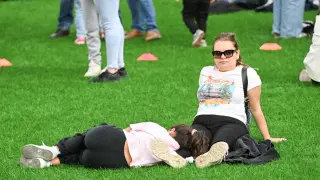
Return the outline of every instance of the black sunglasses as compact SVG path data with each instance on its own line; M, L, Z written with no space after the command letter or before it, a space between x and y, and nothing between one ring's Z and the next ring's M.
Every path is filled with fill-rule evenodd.
M236 50L227 50L222 52L220 51L212 51L212 56L213 54L214 58L221 58L222 54L223 55L227 58L228 58L232 57L234 53Z

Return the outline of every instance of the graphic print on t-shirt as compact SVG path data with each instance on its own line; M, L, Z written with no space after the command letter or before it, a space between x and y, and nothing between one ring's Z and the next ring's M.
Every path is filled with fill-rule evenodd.
M198 98L201 104L203 104L207 106L211 106L215 107L220 105L221 104L229 104L233 93L235 89L235 85L234 81L232 81L224 79L216 79L211 76L208 76L206 80L202 82L201 82L200 86L198 90Z

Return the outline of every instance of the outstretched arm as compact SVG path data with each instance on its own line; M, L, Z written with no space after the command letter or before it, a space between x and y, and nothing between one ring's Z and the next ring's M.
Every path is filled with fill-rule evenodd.
M273 142L280 142L286 140L286 138L272 138L269 133L267 124L263 113L260 104L261 86L256 86L258 87L253 88L248 91L248 95L249 101L250 110L253 116L260 131L260 132L264 138L264 139L268 139L272 141Z

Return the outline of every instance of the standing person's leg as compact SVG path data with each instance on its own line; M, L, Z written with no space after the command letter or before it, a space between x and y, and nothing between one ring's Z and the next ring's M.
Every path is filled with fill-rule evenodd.
M56 32L50 35L51 38L55 38L68 36L70 33L70 26L72 25L73 21L73 12L74 0L60 0L60 10L58 20L58 26Z
M86 34L85 26L83 14L83 10L82 9L80 0L75 0L75 4L76 12L75 10L76 15L75 17L76 35L76 39L74 43L79 45L84 44L85 44L85 40Z
M101 53L100 51L101 47L101 43L99 35L99 22L98 13L94 4L93 0L81 0L81 5L83 8L83 13L87 35L87 42L88 52L89 66L88 70L85 74L84 76L87 77L98 76L101 72Z
M320 69L319 71L320 63L320 58L319 60L320 54L320 15L317 15L315 24L314 33L312 39L312 43L309 49L309 51L304 60L304 64L306 69L301 72L299 77L300 81L311 82L315 83L316 84L320 84Z
M139 37L143 36L144 31L143 28L144 23L144 19L141 12L141 8L139 4L139 0L127 0L128 5L131 13L132 19L131 30L130 32L126 34L125 39L131 39L137 37Z
M146 35L145 40L148 41L158 39L162 38L161 37L161 35L158 29L158 27L156 23L156 13L153 2L152 0L141 0L139 1L140 3L141 13L142 13L144 18L146 22Z
M281 13L282 5L281 1L283 0L274 0L273 5L273 19L272 32L272 36L275 38L279 38L280 36L281 17Z
M91 168L122 168L129 167L126 159L124 153L124 149L126 138L122 129L113 126L105 125L106 126L101 126L94 128L88 132L86 136L84 141L87 148L80 156L80 163L86 167Z
M204 34L204 33L198 26L195 21L195 19L198 13L199 1L200 0L183 0L183 8L182 12L183 20L185 24L193 36L193 40L192 45L196 47L200 45L202 38L203 40Z
M303 33L302 34L302 30L303 26L302 26L304 14L305 0L282 0L281 3L281 19L280 32L280 36L285 38L296 37L304 37L308 35Z
M123 58L124 34L123 26L122 25L118 14L119 6L119 0L107 0L109 1L101 0L96 0L96 7L100 15L101 21L102 26L106 35L105 34L107 61L107 66L100 75L96 78L91 79L90 82L95 82L114 81L119 80L120 76L118 72L119 64L123 64L124 67Z
M201 0L201 1L198 8L198 12L195 18L199 28L201 30L204 32L204 36L202 40L201 39L200 47L207 47L207 45L206 40L205 42L206 37L207 21L209 14L210 0Z

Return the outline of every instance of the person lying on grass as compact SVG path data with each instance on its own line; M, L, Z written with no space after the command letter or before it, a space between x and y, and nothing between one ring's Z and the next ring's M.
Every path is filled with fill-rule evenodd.
M191 127L199 131L203 131L205 135L210 141L210 150L204 154L196 157L195 162L197 167L202 168L222 162L226 153L230 150L233 150L237 140L241 137L249 133L248 128L250 117L249 109L252 114L261 133L264 139L273 142L280 142L286 140L285 138L274 138L270 135L266 121L260 105L261 85L260 77L254 69L248 66L243 64L238 45L234 33L222 33L218 35L213 43L212 50L215 66L206 66L201 70L197 95L199 102L199 108ZM186 152L182 149L176 152L182 156L185 156ZM247 76L247 82L245 86L242 78ZM249 101L247 107L246 100ZM247 91L247 99L245 96Z
M20 161L23 166L34 168L43 168L53 166L57 166L61 164L79 164L87 168L107 168L112 169L134 167L150 166L163 161L172 167L179 168L186 166L186 160L174 152L181 147L190 149L197 156L204 153L206 149L202 144L206 143L203 135L196 132L192 132L192 127L183 124L174 126L168 131L164 128L157 124L152 122L141 122L143 123L131 124L127 129L121 129L114 126L103 123L90 129L83 133L76 133L75 136L62 138L55 146L37 145L31 144L25 145L22 149L22 155Z

